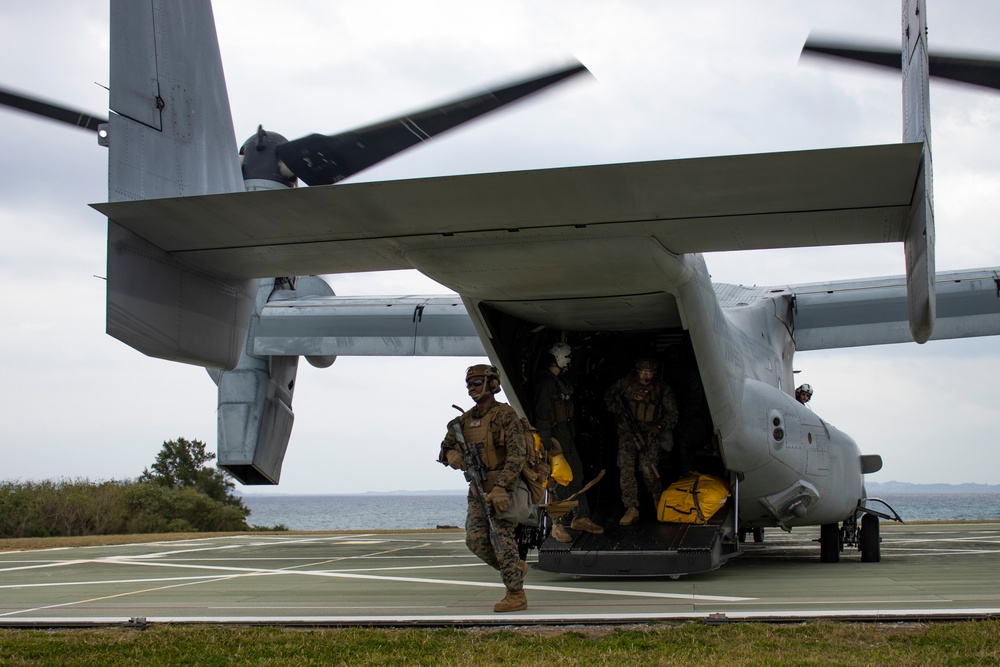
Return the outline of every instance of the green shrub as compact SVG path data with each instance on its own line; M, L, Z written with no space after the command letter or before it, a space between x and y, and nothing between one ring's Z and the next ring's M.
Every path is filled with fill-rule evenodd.
M87 480L48 480L39 482L0 482L0 537L42 537L100 535L138 533L211 531L242 531L250 529L245 520L250 511L244 507L217 501L192 488L171 488L152 483L112 481L94 483Z

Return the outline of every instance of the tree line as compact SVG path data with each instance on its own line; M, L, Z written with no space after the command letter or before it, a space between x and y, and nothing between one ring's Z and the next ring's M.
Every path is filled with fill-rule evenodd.
M215 458L200 440L179 439L165 442L154 463L134 480L93 482L87 479L32 482L0 482L0 538L101 535L147 533L221 531L245 531L251 529L247 522L250 511L234 493L235 485L228 474L208 465ZM277 525L274 530L287 529Z

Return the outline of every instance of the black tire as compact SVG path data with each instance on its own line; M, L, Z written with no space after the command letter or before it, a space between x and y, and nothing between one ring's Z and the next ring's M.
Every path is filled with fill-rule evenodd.
M839 524L834 523L832 524L823 524L821 527L820 539L821 555L821 562L826 563L835 563L840 561L841 543Z
M763 543L764 539L764 528L759 527L757 528L753 528L752 532L753 536L753 541L756 543Z
M880 529L878 517L870 514L865 514L861 521L860 542L861 558L862 562L880 562Z

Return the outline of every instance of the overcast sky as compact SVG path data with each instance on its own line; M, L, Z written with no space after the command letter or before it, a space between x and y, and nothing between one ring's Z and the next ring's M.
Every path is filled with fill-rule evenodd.
M526 0L444 2L217 0L215 10L238 143L261 124L288 137L343 131L580 59L595 76L570 83L390 160L360 177L367 180L899 142L902 135L899 75L798 57L809 32L899 45L900 8L898 0L717 2ZM106 152L85 132L0 109L5 157L0 168L0 283L4 291L0 335L0 479L131 478L152 463L164 440L182 437L216 444L216 389L204 370L145 357L104 334L105 219L85 205L106 200ZM886 464L874 481L1000 483L996 434L1000 411L993 391L1000 373L1000 338L964 340L797 354L797 380L813 384L815 412L856 439L864 453L881 453ZM461 475L434 462L453 403L468 404L462 373L475 359L344 358L322 371L301 362L294 402L296 420L279 487L244 487L244 492L319 493L463 488ZM1000 97L955 84L935 83L931 90L938 270L1000 266L1000 153L996 152ZM5 3L0 10L0 85L105 115L107 107L108 34L106 0L54 0L34 3ZM902 247L884 246L714 254L706 258L715 281L769 285L902 274ZM987 52L995 45L1000 4L985 0L928 0L930 50ZM444 289L415 273L330 277L338 295L444 293Z

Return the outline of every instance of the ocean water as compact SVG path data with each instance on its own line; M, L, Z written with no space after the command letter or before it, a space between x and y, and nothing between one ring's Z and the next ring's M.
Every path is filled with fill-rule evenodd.
M1000 520L1000 493L902 493L870 494L884 500L896 510L904 521L939 520ZM878 508L874 502L871 507Z
M357 495L244 495L242 499L251 512L248 522L252 525L268 527L282 524L291 530L319 530L430 529L443 525L464 527L466 500L465 494L431 495L391 495L361 494ZM877 496L890 504L905 521L938 520L1000 520L1000 493L896 493Z
M252 511L247 521L251 525L269 527L282 524L293 530L315 530L432 529L438 526L465 526L466 497L464 493L444 495L378 495L374 494L340 495L243 495L243 502Z

